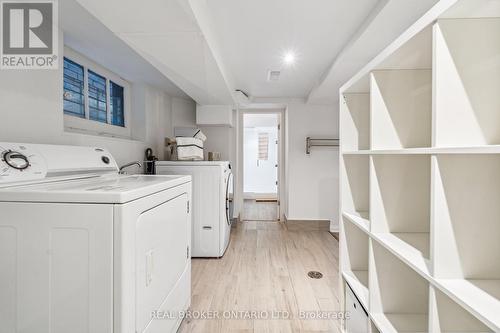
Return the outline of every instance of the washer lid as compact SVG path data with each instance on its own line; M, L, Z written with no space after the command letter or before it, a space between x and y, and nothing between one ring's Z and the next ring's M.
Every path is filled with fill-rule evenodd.
M74 179L27 185L22 185L0 188L0 201L19 202L47 202L70 203L124 203L138 199L191 181L191 176L169 175L156 176L146 175L121 175L114 174L110 175L95 176L83 179Z

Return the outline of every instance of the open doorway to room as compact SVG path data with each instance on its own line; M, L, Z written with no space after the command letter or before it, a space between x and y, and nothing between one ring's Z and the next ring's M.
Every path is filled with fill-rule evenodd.
M280 156L280 113L245 113L243 115L243 193L244 203L242 219L249 221L274 221L279 220L280 213L279 200Z

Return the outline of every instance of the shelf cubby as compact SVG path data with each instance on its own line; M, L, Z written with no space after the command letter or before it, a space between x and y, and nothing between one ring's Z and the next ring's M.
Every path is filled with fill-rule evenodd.
M371 73L371 150L390 149L400 149L430 147L432 143L431 137L432 121L432 69L408 69L404 70L379 70Z
M344 155L341 168L342 182L342 212L350 215L354 218L359 218L365 224L367 229L369 229L369 156L365 155Z
M430 156L424 155L378 155L372 157L372 169L370 178L371 194L370 212L371 230L379 241L405 255L412 256L420 256L429 260L430 239L429 235L430 231Z
M488 18L460 19L441 19L434 25L435 109L435 146L442 147L479 146L500 144L500 57L500 18Z
M429 332L428 322L429 306L429 283L413 270L380 245L372 241L372 250L370 256L370 306L372 317L380 331L392 333L399 332Z
M430 333L490 333L494 332L486 326L480 321L446 295L435 288L431 288L430 297Z
M437 223L435 233L435 276L439 278L488 279L500 279L500 155L442 155L433 157L434 186L435 190L433 201L434 209L434 219Z
M391 54L379 64L376 66L375 70L412 70L423 69L428 70L432 69L433 55L432 49L433 37L433 33L432 26L428 26L414 36L398 49Z
M340 113L341 121L343 125L341 133L342 148L347 151L351 151L366 150L370 149L369 134L370 96L368 92L366 93L347 93L343 95L343 101L341 102Z
M365 231L362 230L356 225L344 220L342 232L343 232L343 239L348 240L342 244L342 251L344 252L342 264L343 277L353 290L364 307L368 310L368 262L369 238Z
M500 155L465 155L440 155L432 158L434 190L433 200L434 240L434 276L438 279L438 283L450 294L454 295L466 308L475 309L480 317L492 327L500 331L500 204Z

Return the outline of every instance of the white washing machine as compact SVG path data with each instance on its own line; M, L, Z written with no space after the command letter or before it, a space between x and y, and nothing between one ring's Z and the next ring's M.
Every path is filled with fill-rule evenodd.
M0 143L0 287L0 310L1 332L39 333L43 332L60 333L100 332L105 333L144 333L175 332L182 321L178 311L185 311L190 305L191 262L190 257L190 236L191 220L188 206L191 196L191 178L187 176L133 176L119 175L115 160L106 150L97 148L5 143ZM172 313L167 318L163 312Z
M179 175L184 174L192 176L193 186L193 193L192 200L193 210L192 243L192 257L222 257L229 246L231 226L233 219L233 201L234 187L233 176L231 170L230 163L226 161L156 161L156 173L164 175Z

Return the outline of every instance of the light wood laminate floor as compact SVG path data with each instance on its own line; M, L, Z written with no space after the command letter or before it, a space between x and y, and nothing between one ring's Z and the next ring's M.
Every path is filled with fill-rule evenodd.
M259 201L249 199L245 199L241 219L245 221L276 221L278 218L278 209L277 202Z
M338 241L327 231L288 231L282 222L242 222L232 229L231 244L222 259L192 259L192 311L214 311L222 316L232 310L231 319L185 319L178 332L256 332L339 332L340 322L336 320L315 320L299 318L300 311L320 311L324 316L339 310L338 297ZM281 315L279 319L247 319L247 311L256 311L260 317L283 313L290 316ZM309 278L306 274L312 270L323 272L324 278L317 280Z

